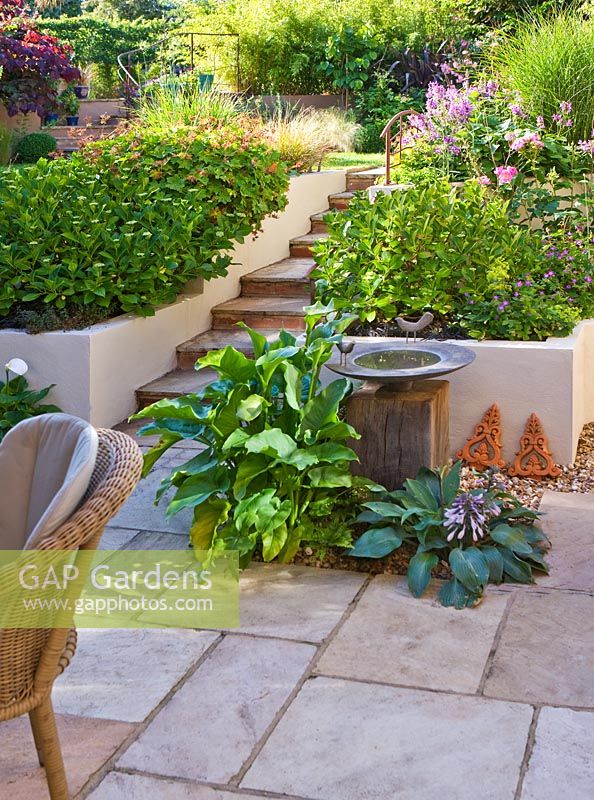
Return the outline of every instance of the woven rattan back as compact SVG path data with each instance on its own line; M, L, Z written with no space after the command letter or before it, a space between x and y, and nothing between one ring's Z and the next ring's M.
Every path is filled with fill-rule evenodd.
M114 516L130 494L139 480L142 466L142 458L139 448L132 438L122 433L110 430L99 430L99 448L95 468L82 505L59 529L41 543L40 549L96 549L107 522ZM73 632L67 629L44 630L34 629L0 629L0 720L8 719L24 713L35 707L50 690L54 680L61 670L61 659L67 658L69 648L74 646Z

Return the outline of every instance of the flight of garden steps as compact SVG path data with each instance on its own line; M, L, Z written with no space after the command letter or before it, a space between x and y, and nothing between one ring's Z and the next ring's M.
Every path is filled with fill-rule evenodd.
M315 241L326 237L327 233L323 218L330 211L342 211L347 208L354 191L365 189L374 184L382 170L375 169L362 172L352 172L347 175L347 191L329 196L329 209L311 216L311 232L291 240L289 257L241 277L241 295L212 308L212 328L177 346L177 368L141 387L136 392L138 407L142 408L161 399L199 391L216 377L214 370L206 369L196 372L194 368L196 360L209 351L231 345L248 355L252 353L251 341L247 333L235 326L240 320L272 339L277 335L280 327L299 335L304 330L303 307L311 302L313 284L308 277L314 266L311 249Z

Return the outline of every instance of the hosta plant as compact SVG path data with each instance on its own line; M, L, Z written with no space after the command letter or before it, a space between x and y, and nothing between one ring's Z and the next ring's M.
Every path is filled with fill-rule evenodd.
M536 525L537 513L525 507L498 482L496 473L487 472L478 488L468 491L460 491L460 461L450 468L421 469L416 480L408 479L402 489L386 494L380 501L363 503L366 509L359 517L360 522L370 523L371 527L358 539L350 552L353 556L379 558L387 555L407 542L417 546L416 553L410 560L407 575L409 589L415 597L420 597L428 587L432 572L441 561L448 564L453 577L441 586L438 597L442 605L462 608L479 602L488 583L514 582L534 583L533 570L549 571L543 556L549 544L544 532Z
M284 330L272 343L259 333L244 326L251 338L254 355L252 359L230 346L199 358L196 369L213 368L219 377L198 394L162 400L138 413L137 417L155 420L140 430L143 435L160 434L160 442L145 455L145 475L170 446L184 439L202 443L205 449L164 479L156 502L173 486L175 493L168 506L168 516L190 507L194 512L190 535L192 546L202 551L239 550L241 564L247 563L257 549L265 560L291 561L301 543L324 546L350 544L349 521L355 517L354 503L360 493L374 487L368 480L350 475L349 465L357 457L344 441L357 437L356 431L339 417L339 406L352 387L346 379L336 380L322 388L319 373L353 317L337 317L332 308L315 305L305 309L306 331L302 341Z

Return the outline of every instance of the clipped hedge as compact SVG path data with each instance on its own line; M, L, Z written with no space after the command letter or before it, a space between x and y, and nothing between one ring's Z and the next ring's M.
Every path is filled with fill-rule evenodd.
M62 17L55 19L39 19L37 25L43 32L53 35L73 48L75 62L80 65L93 64L115 65L119 55L130 50L152 44L164 36L167 26L163 20L137 20L132 22L123 20L107 21L86 14L78 17Z
M159 305L173 303L188 281L200 276L208 279L225 274L232 257L226 253L238 241L258 230L264 217L285 207L288 176L285 168L257 131L246 131L241 120L233 125L208 129L185 128L157 134L132 131L116 139L90 144L72 158L40 163L20 171L3 171L0 180L0 315L14 317L33 308L38 314L49 308L60 310L105 309L105 316L126 311L150 316Z

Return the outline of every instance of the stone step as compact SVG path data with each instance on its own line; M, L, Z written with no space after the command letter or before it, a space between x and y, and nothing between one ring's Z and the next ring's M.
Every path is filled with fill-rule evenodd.
M212 308L213 328L218 330L233 327L238 321L243 321L251 327L268 330L284 328L288 330L304 330L303 307L309 304L308 299L302 296L288 297L247 297L235 298Z
M328 237L327 233L315 232L317 233L309 233L291 240L290 245L290 254L292 258L312 258L312 248L315 243Z
M354 171L347 173L347 191L356 191L366 189L378 182L385 174L385 167L377 165L378 167L362 171Z
M327 233L327 226L324 220L329 214L338 213L346 209L331 208L327 210L313 215L310 218L312 226L310 231L313 233Z
M354 196L354 192L342 192L340 193L336 193L329 196L329 204L332 209L341 210L345 210L348 208L350 201Z
M309 274L316 264L312 258L287 258L241 277L242 296L302 296L307 299L311 299L311 283L309 279Z
M53 126L41 129L42 131L54 137L56 140L58 150L77 150L81 141L98 140L106 137L112 134L116 129L117 125L91 125L87 126L81 125L79 126Z
M249 356L253 356L253 350L251 340L248 333L240 328L233 329L211 330L198 335L178 346L177 351L177 360L179 369L192 369L197 359L206 355L209 351L221 349L229 345ZM278 337L278 330L259 330L270 342ZM299 335L302 331L292 330L293 335Z
M217 379L217 373L212 369L207 368L198 372L193 369L176 369L148 383L136 390L136 398L139 410L164 398L174 398L186 394L199 392L208 384Z

